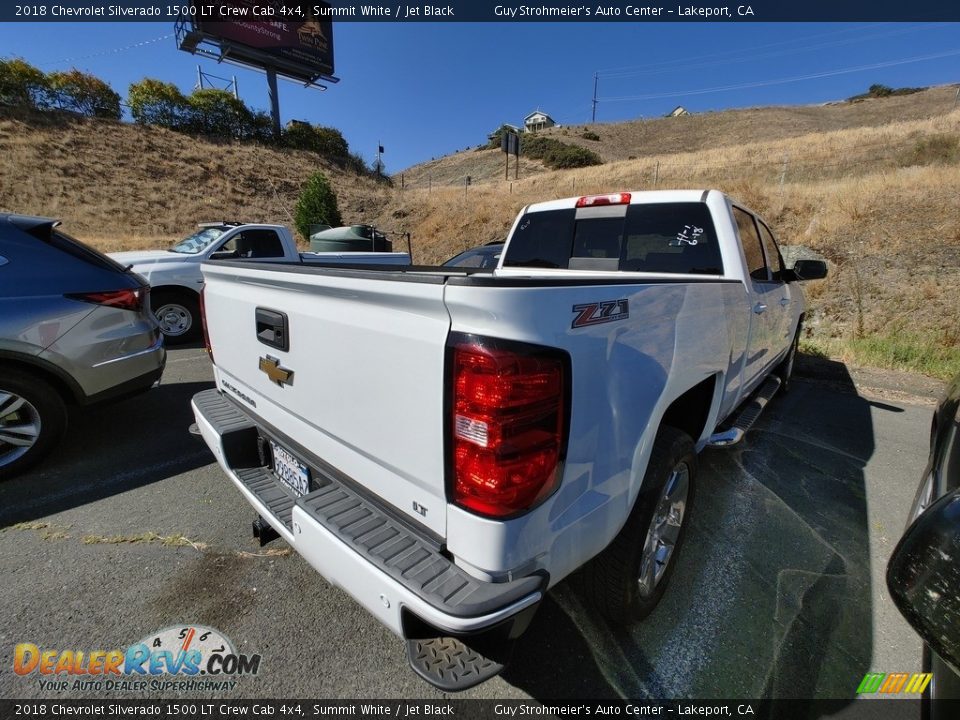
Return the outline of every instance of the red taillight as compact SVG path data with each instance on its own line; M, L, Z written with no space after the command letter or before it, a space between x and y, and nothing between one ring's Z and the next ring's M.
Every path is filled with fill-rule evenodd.
M465 340L453 345L452 458L452 497L456 504L483 515L498 517L514 515L538 504L554 490L560 478L560 465L565 454L566 433L568 365L565 355L555 350L497 341Z
M208 331L205 307L205 286L201 288L199 296L199 307L200 311L202 332L205 348L208 353L211 363L214 363L214 357Z
M580 208L611 205L629 204L631 200L631 193L615 193L611 194L587 196L580 197L577 201L575 207Z
M135 311L141 311L147 292L144 288L126 289L112 291L81 293L70 293L67 297L85 302Z

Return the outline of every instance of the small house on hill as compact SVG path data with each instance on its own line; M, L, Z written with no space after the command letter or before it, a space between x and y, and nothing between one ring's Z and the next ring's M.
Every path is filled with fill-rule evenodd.
M498 137L503 132L507 132L519 134L521 132L521 128L508 123L502 123L497 129L487 135L489 140L493 140Z
M690 115L690 112L686 110L683 106L678 106L666 116L668 117L673 117L686 116Z
M555 121L546 113L538 109L524 118L524 131L530 133L556 126Z

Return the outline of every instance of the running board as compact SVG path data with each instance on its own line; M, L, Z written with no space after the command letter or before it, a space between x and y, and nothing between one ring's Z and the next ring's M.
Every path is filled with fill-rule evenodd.
M707 447L718 448L726 448L738 444L760 416L770 400L781 386L781 379L775 375L771 375L749 401L745 403L729 428L711 435L707 442Z

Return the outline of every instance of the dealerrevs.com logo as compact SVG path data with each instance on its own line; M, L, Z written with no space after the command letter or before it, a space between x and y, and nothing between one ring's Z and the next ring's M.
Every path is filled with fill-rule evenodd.
M258 674L261 658L259 654L239 654L230 640L216 629L194 624L185 624L166 628L151 634L124 649L96 650L91 651L47 649L30 642L17 644L14 651L14 671L17 676L36 678L41 690L126 692L133 691L232 690L237 686L239 676Z

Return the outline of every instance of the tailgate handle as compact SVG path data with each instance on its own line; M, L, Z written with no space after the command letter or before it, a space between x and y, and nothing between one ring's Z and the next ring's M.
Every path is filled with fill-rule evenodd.
M257 307L255 315L257 340L270 347L285 351L289 350L289 340L288 319L285 313Z

